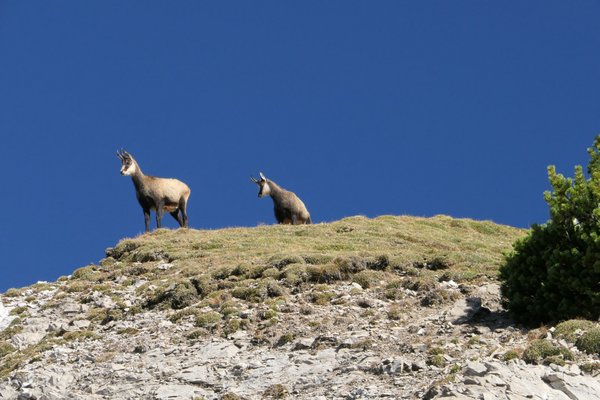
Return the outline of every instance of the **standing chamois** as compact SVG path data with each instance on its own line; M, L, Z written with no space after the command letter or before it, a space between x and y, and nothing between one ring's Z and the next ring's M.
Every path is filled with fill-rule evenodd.
M258 197L261 198L268 195L272 198L274 205L274 210L276 219L279 224L290 224L294 225L301 224L312 224L309 212L303 202L293 193L282 188L272 181L267 179L261 171L260 176L260 180L251 177L251 181L257 184L259 187Z
M150 211L155 209L157 228L161 228L161 221L164 211L169 212L178 222L181 227L188 227L188 219L186 211L187 204L191 191L189 187L184 183L176 179L168 178L162 178L144 175L136 160L126 151L121 150L116 153L122 163L121 174L125 176L131 176L136 192L137 199L143 210L145 222L145 231L149 233L150 217Z

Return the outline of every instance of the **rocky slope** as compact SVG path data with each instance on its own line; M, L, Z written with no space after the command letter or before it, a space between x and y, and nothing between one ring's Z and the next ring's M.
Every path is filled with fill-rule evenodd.
M0 399L258 399L262 398L335 399L385 398L544 399L600 399L599 355L586 353L576 346L577 339L596 326L590 321L575 321L529 331L513 323L500 307L499 288L494 278L504 250L524 232L495 224L440 216L428 219L407 217L351 218L329 224L300 227L265 226L214 231L162 230L118 243L99 264L83 267L56 282L9 290L0 297Z

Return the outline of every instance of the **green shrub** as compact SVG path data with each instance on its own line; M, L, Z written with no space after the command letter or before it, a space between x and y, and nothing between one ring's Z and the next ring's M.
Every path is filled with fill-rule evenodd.
M364 270L353 275L352 281L359 284L363 289L369 288L373 286L382 280L382 276L379 272L370 270Z
M3 294L7 297L17 297L23 294L25 290L25 289L10 288Z
M11 310L10 315L15 316L21 315L21 314L25 313L28 309L28 307L27 306L23 306L21 307L16 307Z
M263 394L262 398L267 399L283 399L287 397L289 393L287 387L281 384L276 384L269 386L263 393Z
M198 314L196 318L196 326L208 329L215 327L221 320L221 316L218 312L214 312L210 311L205 313Z
M185 280L174 283L166 288L160 289L150 296L146 303L146 307L153 308L162 303L168 304L173 309L181 309L193 304L199 300L199 290L193 281Z
M0 359L6 355L15 351L17 350L9 343L7 342L0 342Z
M595 139L593 147L587 150L590 156L587 179L581 166L575 166L575 178L567 178L557 173L554 166L548 166L548 175L553 191L543 193L550 210L550 219L545 225L534 225L527 237L516 242L511 253L506 256L505 264L501 267L500 274L504 299L504 305L518 321L534 324L574 318L597 320L600 316L600 232L600 134Z
M62 338L67 341L81 341L87 339L89 339L96 340L100 338L100 336L92 331L88 330L84 330L80 331L77 331L67 332L62 335Z
M293 287L297 286L309 280L309 276L306 265L302 264L292 264L285 267L281 273L281 277L286 285Z
M577 339L576 332L579 331L585 332L595 327L596 325L594 322L586 320L578 320L576 319L572 320L568 320L557 324L553 333L554 336L559 339L564 339L574 344Z
M600 370L600 362L594 361L590 362L587 362L581 365L580 364L580 369L584 372L588 374L593 374Z
M282 335L281 335L277 341L277 346L283 346L292 342L295 338L294 334L289 332Z
M519 352L516 350L509 350L503 354L502 359L505 361L510 361L510 360L519 358Z
M429 356L427 362L430 365L440 368L444 367L446 365L446 361L443 355L441 354L435 354Z
M590 354L600 354L600 327L595 327L584 333L577 339L576 344L577 348Z
M312 282L319 283L330 283L336 281L343 280L346 276L338 265L334 264L326 264L324 265L309 265L306 269L308 276L308 280Z
M237 318L232 318L234 319L228 319L224 325L223 328L223 334L226 336L233 334L241 328L244 328L245 324L241 319Z
M84 267L75 270L72 275L72 279L76 279L92 281L96 280L101 273L96 270L96 266L92 265Z
M278 279L281 273L280 272L278 268L273 267L267 269L262 272L262 277L265 278L269 278Z
M535 364L539 364L540 362L551 363L549 362L556 363L556 356L560 357L564 360L573 360L574 358L571 352L567 349L561 346L555 345L547 340L543 339L539 339L532 342L522 355L523 360L528 363Z
M281 269L286 266L290 264L302 264L305 262L303 258L297 255L274 255L269 260L269 265L274 268Z

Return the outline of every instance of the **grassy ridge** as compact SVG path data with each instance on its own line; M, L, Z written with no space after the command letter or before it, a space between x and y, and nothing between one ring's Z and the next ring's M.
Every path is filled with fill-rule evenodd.
M205 271L220 266L235 266L240 263L265 264L272 258L298 256L309 260L313 257L318 263L325 263L341 256L353 256L368 257L387 256L394 265L405 268L437 260L449 265L458 279L468 279L477 276L495 277L504 253L516 239L524 235L524 230L500 225L487 221L478 221L440 216L425 218L402 216L383 216L376 218L352 217L328 224L295 226L277 225L248 228L233 228L210 231L186 230L160 230L132 239L122 240L111 253L121 261L142 261L162 257L169 260L178 260L178 266Z

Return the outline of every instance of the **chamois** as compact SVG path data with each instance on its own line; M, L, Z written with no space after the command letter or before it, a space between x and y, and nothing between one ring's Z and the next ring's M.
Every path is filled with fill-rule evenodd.
M136 192L137 199L143 210L145 222L145 231L149 233L150 223L150 211L155 209L157 228L161 228L161 221L164 211L168 211L178 222L181 227L188 227L188 219L186 211L187 204L191 191L189 187L184 183L176 179L168 178L162 178L144 175L136 160L128 153L122 149L117 152L117 157L121 160L122 164L120 171L123 176L131 176Z
M274 182L268 179L260 171L260 181L252 176L250 180L259 186L258 197L270 196L274 204L274 211L276 219L279 224L290 224L294 225L301 224L312 224L310 215L306 207L297 195L280 187Z

